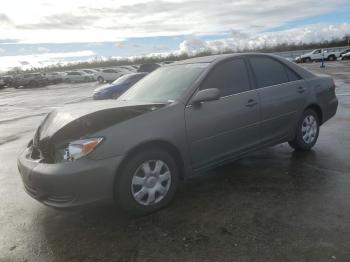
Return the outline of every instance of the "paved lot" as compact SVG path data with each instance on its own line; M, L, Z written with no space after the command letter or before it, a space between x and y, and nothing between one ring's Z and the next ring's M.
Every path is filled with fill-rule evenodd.
M128 217L114 207L102 207L72 212L61 212L48 208L33 200L24 193L16 165L16 157L29 140L45 113L54 108L88 99L97 83L69 85L64 84L31 90L0 89L0 257L1 261L195 261L350 261L350 63L328 63L325 69L319 69L319 63L306 65L312 70L333 75L336 80L338 97L340 104L337 116L322 126L317 146L309 153L295 153L285 144L263 150L241 160L214 170L202 177L182 184L171 206L159 212L146 217L136 219Z

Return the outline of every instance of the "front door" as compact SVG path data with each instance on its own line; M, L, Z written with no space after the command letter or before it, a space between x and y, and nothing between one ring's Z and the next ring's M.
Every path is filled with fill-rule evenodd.
M199 89L218 88L221 93L221 99L208 102L204 102L199 105L188 105L185 110L185 115L187 134L189 142L193 165L195 169L217 162L224 160L257 144L259 140L260 103L257 91L251 88L249 77L244 59L237 58L221 63L211 70L201 85Z

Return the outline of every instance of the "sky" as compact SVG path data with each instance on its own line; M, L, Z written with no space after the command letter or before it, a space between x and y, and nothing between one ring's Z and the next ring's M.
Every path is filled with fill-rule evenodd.
M236 50L254 48L281 43L306 42L328 40L350 34L350 0L245 0L130 0L126 1L110 0L62 0L58 1L40 0L12 0L2 2L0 12L0 72L15 67L27 68L48 66L52 64L101 59L133 57L148 55L161 55L185 53L192 54L205 50L218 52L228 49Z

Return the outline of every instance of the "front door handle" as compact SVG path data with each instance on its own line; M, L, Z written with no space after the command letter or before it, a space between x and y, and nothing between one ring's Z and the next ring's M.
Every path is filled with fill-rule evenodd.
M301 87L298 87L297 91L298 93L302 93L305 92L305 88L300 86Z
M246 105L248 107L252 107L256 105L257 103L257 101L253 99L249 99Z

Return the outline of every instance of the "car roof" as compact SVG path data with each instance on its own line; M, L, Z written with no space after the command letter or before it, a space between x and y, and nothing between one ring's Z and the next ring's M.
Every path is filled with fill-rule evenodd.
M241 56L264 55L263 56L275 57L275 55L263 53L235 53L233 54L223 54L206 56L193 58L188 59L175 62L166 66L178 65L180 64L199 63L210 63L217 62L231 58Z

